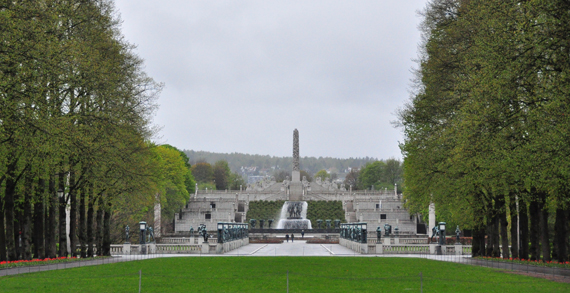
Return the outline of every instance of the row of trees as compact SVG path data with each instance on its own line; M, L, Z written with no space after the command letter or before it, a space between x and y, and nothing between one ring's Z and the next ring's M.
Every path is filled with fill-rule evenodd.
M359 190L370 189L381 190L383 189L394 190L397 184L399 190L403 189L403 165L401 161L392 158L385 160L381 160L369 163L361 169L351 169L349 173L346 174L344 182L346 187L352 186L353 190Z
M259 169L270 169L274 167L278 170L292 170L292 157L280 157L265 155L254 155L238 153L217 153L202 151L185 150L185 152L193 164L203 161L211 163L223 160L227 162L231 170L237 172L242 167L259 167ZM349 168L358 168L362 167L368 163L378 160L370 157L358 158L351 158L345 159L326 157L304 157L300 158L300 168L311 174L314 174L322 169L334 168L341 172Z
M203 189L207 188L217 190L223 190L227 189L234 190L239 190L240 186L245 189L246 187L246 182L239 174L231 172L231 171L227 162L222 160L217 162L212 166L204 160L198 160L198 162L192 166L191 171L198 184L199 189Z
M432 0L423 13L423 38L412 100L399 112L399 122L405 133L405 140L401 147L404 157L405 197L410 211L426 213L430 202L435 203L439 220L457 223L473 230L473 255L488 255L518 258L549 261L552 257L561 261L568 260L568 205L570 186L570 99L570 4L566 1Z
M111 1L7 1L0 6L0 260L13 260L73 255L92 256L96 247L98 255L109 255L113 235L123 235L125 224L135 225L138 221L149 218L156 199L160 200L168 211L186 203L188 192L184 184L189 172L179 152L168 147L157 147L148 142L154 132L149 119L157 106L155 102L162 86L144 74L142 60L133 53L133 46L122 38ZM67 235L70 240L71 251L67 251ZM66 208L70 216L70 222L65 221ZM68 223L70 228L68 236L65 228ZM75 251L77 244L81 247L80 252ZM113 228L122 232L112 233Z

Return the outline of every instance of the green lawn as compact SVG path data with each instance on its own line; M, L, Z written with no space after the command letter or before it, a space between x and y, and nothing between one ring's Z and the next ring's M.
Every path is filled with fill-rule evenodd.
M142 292L286 292L287 270L289 270L289 288L291 292L420 292L419 272L423 272L423 292L570 292L570 284L552 282L547 280L505 273L497 270L452 263L410 258L338 257L175 257L118 263L5 277L0 278L0 292L138 292L139 270L142 270Z

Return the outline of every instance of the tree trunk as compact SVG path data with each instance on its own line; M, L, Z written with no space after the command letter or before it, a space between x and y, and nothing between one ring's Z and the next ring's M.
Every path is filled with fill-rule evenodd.
M545 206L546 195L541 193L541 198L539 202L540 229L540 233L542 253L542 261L546 262L551 260L551 248L549 239L548 216L548 210Z
M508 225L506 211L506 206L504 197L500 197L496 202L497 206L497 210L500 223L500 228L501 246L502 258L507 259L510 257L509 247L508 234Z
M86 184L78 191L79 199L79 240L81 248L81 258L85 258L87 256L86 245L86 235L87 231L85 213L85 199L87 196L88 191L87 190L87 186Z
M25 180L24 193L24 200L21 204L23 208L22 215L21 231L22 247L21 251L22 259L27 260L32 260L31 241L31 212L32 194L33 190L32 185L33 180L31 172L27 172Z
M5 228L5 215L4 202L3 198L0 197L0 261L7 261L6 240L6 236L4 226Z
M94 218L94 205L93 190L91 185L90 184L89 193L87 194L88 198L88 202L87 221L87 256L89 257L93 257L94 253L93 252L93 244L94 237L93 233L94 229L93 216Z
M69 235L70 243L70 247L71 251L69 252L72 257L76 257L77 253L77 238L76 234L77 218L77 203L75 183L76 175L72 165L70 168L69 184L70 188L69 190L70 206L70 222L69 224L70 228Z
M511 195L510 199L509 210L510 210L511 226L510 232L511 236L511 252L512 258L518 258L519 256L519 252L518 254L519 249L518 238L519 232L517 224L518 217L517 212L516 200L514 195Z
M34 248L34 257L40 259L45 258L45 246L46 244L44 238L44 221L45 215L44 211L45 191L45 180L41 178L38 180L37 187L35 195L35 199L33 215L34 227L34 236L33 240Z
M65 190L63 164L61 164L59 178L59 188L58 193L60 189L64 192L63 196L59 200L59 253L58 251L59 257L67 257L68 253L67 251L66 222L66 199Z
M485 255L485 231L484 226L479 226L481 227L476 227L473 229L472 250L472 257L483 256Z
M501 252L499 234L499 229L500 225L499 221L499 217L498 212L500 211L495 210L495 214L493 217L493 235L492 239L493 243L493 257L499 257L501 256Z
M96 235L97 251L97 255L102 255L103 247L102 249L103 243L103 211L104 207L103 204L102 197L100 194L99 196L97 204L96 222L97 226Z
M540 214L538 202L534 197L530 203L529 207L530 225L530 236L530 260L540 260L540 246L539 242L540 228ZM532 196L536 196L533 193Z
M110 231L110 227L111 207L111 202L107 203L107 204L105 208L104 217L104 229L103 234L104 232L103 241L103 255L106 256L111 256L110 249L111 242Z
M6 243L8 258L8 260L12 261L17 259L17 248L14 236L14 234L19 231L15 231L14 222L15 224L14 206L15 198L14 200L16 183L15 176L16 168L18 160L15 159L7 165L6 174L6 182L4 198L5 203L4 206L5 213L6 239Z
M20 260L22 256L22 252L21 233L22 232L21 227L22 229L21 224L23 221L23 215L22 211L23 207L17 197L18 197L18 193L15 193L15 204L14 213L15 217L14 226L14 235L13 235L16 247L16 259Z
M520 241L519 248L520 246L519 255L519 259L528 259L529 255L529 230L528 207L526 202L519 200L519 213L520 221L519 219L520 227Z
M56 184L54 176L55 169L51 169L50 174L48 188L47 217L45 233L46 245L46 258L56 258L56 212L58 204L56 190Z
M555 240L554 242L556 254L556 259L560 262L566 262L568 259L567 244L568 246L568 229L567 212L565 209L559 208L556 211L555 234Z

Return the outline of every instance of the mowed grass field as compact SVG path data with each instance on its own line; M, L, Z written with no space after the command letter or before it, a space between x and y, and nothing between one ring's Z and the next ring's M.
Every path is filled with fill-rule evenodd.
M570 292L570 284L506 273L499 270L431 260L410 258L364 257L175 257L126 262L3 277L0 278L0 292L138 292L139 280L139 270L142 270L142 292L287 292L287 271L289 271L289 292L420 292L420 271L423 277L423 292Z

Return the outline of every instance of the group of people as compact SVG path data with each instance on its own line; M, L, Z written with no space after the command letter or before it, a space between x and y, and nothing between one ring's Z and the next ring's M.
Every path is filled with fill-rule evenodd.
M291 241L294 242L294 237L295 237L293 233L289 236L289 234L286 234L285 237L287 242L288 242L290 237L291 237ZM304 238L304 234L305 234L304 230L301 231L302 238Z

